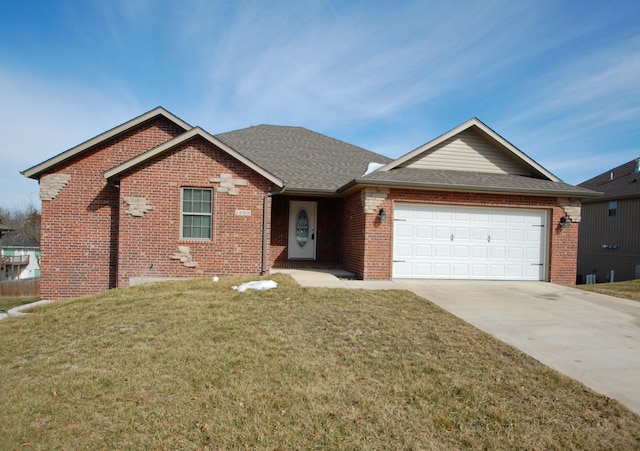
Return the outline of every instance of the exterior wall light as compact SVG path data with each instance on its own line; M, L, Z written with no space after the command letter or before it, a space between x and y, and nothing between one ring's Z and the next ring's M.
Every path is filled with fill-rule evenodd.
M569 218L565 216L564 216L560 218L560 223L561 227L565 228L569 228L571 226L571 222Z
M386 212L381 208L378 213L378 216L380 220L380 222L384 222L386 219Z

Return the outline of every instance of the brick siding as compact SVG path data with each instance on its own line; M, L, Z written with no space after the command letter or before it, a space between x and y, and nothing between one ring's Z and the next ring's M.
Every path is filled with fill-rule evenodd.
M118 190L115 186L109 185L103 176L103 172L147 150L180 134L184 131L165 118L159 117L100 144L67 161L53 169L49 174L70 174L69 181L53 199L42 201L41 254L41 275L40 298L45 299L59 299L79 296L103 291L116 285L118 209Z
M124 202L120 205L118 271L118 286L127 286L132 277L165 277L186 278L219 275L260 274L262 262L262 214L264 194L269 191L269 182L260 175L203 139L198 137L173 150L151 159L123 176L120 182L120 197L144 197L147 204L154 207L142 216L123 214L128 205ZM212 240L181 240L181 191L183 187L213 188ZM233 179L248 181L246 185L238 186L238 195L232 195L224 189L218 190L219 183L210 180L218 178L224 174L231 174ZM178 250L178 246L189 247L192 266L185 265L180 260L170 258Z

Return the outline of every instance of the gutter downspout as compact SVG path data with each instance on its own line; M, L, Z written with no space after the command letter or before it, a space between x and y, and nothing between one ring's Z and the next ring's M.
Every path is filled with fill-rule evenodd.
M267 211L268 199L273 196L283 193L287 187L283 187L280 191L269 192L264 195L263 200L263 220L262 243L262 254L261 275L264 275L266 272L267 258Z

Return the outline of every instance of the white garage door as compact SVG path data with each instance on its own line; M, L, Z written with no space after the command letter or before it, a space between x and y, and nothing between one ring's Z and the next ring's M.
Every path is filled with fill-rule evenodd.
M453 279L526 280L546 280L546 211L537 210L478 208L407 204L396 204L394 209L393 278Z

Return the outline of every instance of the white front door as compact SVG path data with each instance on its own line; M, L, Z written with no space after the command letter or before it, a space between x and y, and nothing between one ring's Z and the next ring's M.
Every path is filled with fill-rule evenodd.
M316 259L316 215L317 203L306 201L290 201L289 225L288 248L288 259Z

